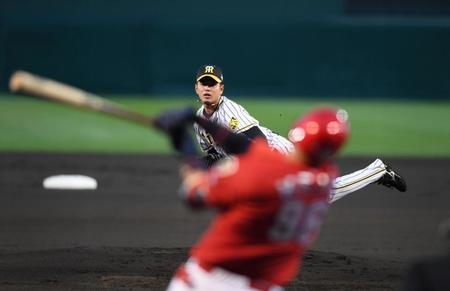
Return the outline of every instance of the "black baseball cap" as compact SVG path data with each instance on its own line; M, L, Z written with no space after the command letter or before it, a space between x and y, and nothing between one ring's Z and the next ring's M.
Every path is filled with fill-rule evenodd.
M202 65L204 66L200 67L198 71L196 76L196 80L197 82L201 80L201 79L205 77L209 77L213 79L219 83L223 82L223 76L221 68L215 65Z

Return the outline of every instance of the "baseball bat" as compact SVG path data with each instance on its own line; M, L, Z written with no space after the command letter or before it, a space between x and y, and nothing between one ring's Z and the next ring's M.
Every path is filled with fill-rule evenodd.
M21 92L73 106L103 113L123 119L149 127L154 127L154 118L128 109L118 104L99 96L69 85L50 79L24 71L17 71L11 76L9 85L12 92Z

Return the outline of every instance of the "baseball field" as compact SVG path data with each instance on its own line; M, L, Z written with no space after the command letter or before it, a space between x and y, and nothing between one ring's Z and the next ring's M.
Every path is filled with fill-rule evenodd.
M179 161L173 153L166 137L156 131L95 113L82 111L43 101L8 95L0 98L0 290L163 290L179 264L187 258L187 251L207 226L213 212L193 212L185 209L177 199ZM338 201L332 205L319 239L307 255L300 274L286 290L401 290L410 264L423 258L445 255L450 244L437 235L438 224L450 217L450 183L447 178L450 167L450 101L421 102L370 100L314 100L294 99L237 99L264 125L284 135L294 117L320 103L335 104L349 111L353 136L338 161L344 174L364 167L377 157L389 163L407 179L408 190L405 194L377 185L371 185ZM145 114L154 115L166 109L182 106L199 106L194 97L176 97L166 98L109 96L109 98ZM81 174L91 176L98 181L98 190L47 190L42 187L43 178L57 174Z

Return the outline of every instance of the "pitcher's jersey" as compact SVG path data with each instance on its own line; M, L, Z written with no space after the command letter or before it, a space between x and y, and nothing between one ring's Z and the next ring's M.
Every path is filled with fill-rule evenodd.
M331 164L318 168L314 168L292 162L281 154L272 150L262 140L256 140L247 152L221 165L210 169L197 187L193 187L192 191L200 189L207 206L220 209L203 238L191 249L191 256L197 259L204 266L221 267L232 272L282 285L290 281L298 272L304 252L312 243L318 234L329 205L327 200L337 169Z
M244 132L254 126L258 126L266 137L269 147L282 153L286 154L294 149L294 147L292 143L283 137L273 132L269 129L259 125L259 121L249 114L245 108L224 96L221 96L217 109L208 119L223 126L236 133ZM206 133L204 129L195 124L194 125L194 130L201 149L205 152L213 148L219 153L225 156L228 156L222 148L216 145L212 137ZM206 118L203 114L204 106L203 106L197 111L197 115Z

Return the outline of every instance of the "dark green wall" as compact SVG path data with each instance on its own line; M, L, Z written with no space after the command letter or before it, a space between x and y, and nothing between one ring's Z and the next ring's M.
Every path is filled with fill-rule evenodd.
M450 64L450 19L412 18L363 18L344 16L341 1L229 1L214 5L209 1L135 1L84 1L54 0L0 1L0 90L6 90L7 79L14 69L24 69L70 83L95 92L106 93L191 94L195 70L203 63L216 63L223 67L228 95L241 95L329 96L447 98L450 94L449 70Z

